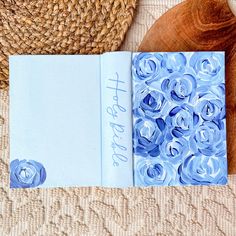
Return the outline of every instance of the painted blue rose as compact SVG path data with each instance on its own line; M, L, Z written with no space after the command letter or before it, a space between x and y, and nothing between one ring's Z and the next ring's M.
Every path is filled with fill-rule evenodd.
M220 123L216 124L215 122L211 122L207 121L208 122L205 122L197 128L195 132L190 138L190 143L193 153L200 153L207 156L213 156L211 155L221 156L226 155L226 143L225 145L226 140L225 123Z
M135 79L143 80L150 79L154 78L154 77L158 76L161 71L161 69L162 55L158 53L139 53L133 60L133 72Z
M172 52L174 53L168 52L170 53L165 53L163 56L162 67L168 69L166 70L170 73L177 72L184 72L186 65L187 61L185 55L182 53Z
M153 53L138 53L134 55L135 63L133 61L133 108L134 120L133 127L134 159L134 169L135 185L141 186L156 185L221 184L225 184L227 180L226 151L226 126L224 68L224 54L220 52L202 52L198 53L188 52L176 53L161 53L157 54ZM160 60L152 59L156 54Z
M200 90L199 88L198 95L197 103L195 106L195 112L201 116L203 120L210 121L220 122L221 120L225 119L226 114L225 107L225 95L224 97L225 91L225 86L224 84L221 84L210 91L209 88L203 87L202 86Z
M13 188L27 188L36 187L44 183L44 182L46 178L46 171L43 165L38 162L31 160L21 160L15 159L17 160L13 160L10 164L10 187Z
M178 138L179 137L186 136L184 137L191 135L192 133L196 128L199 122L199 117L191 106L187 104L182 104L184 105L174 107L174 108L170 110L169 114L166 119L166 123L171 131L172 135Z
M223 81L224 75L224 56L222 53L210 52L195 52L190 59L189 63L191 67L195 70L196 76L196 77L199 81L199 84L211 85L219 83Z
M155 186L160 186L173 185L173 184L175 180L175 173L174 169L170 163L162 161L162 160L155 158L157 159L148 159L140 160L137 164L136 168L137 173L135 174L136 178L135 183L136 181L136 185L141 186L148 186L152 185Z
M160 92L156 90L151 90L144 87L137 91L133 105L133 111L134 115L139 116L139 115L144 116L155 118L157 118L159 115L160 117L160 112L164 110L163 109L166 103L166 100L163 94Z
M181 162L187 155L189 151L189 145L188 141L184 138L178 138L171 136L173 135L167 134L169 135L166 135L164 140L160 147L161 154L160 155L161 159L162 159L170 163L176 164L177 163Z
M227 161L226 156L207 156L199 154L195 155L191 155L187 158L185 160L180 166L178 170L178 172L180 179L179 178L180 183L184 185L188 184L197 185L222 184L226 184L227 182Z
M134 153L141 156L146 157L150 155L150 156L155 157L159 155L160 153L159 145L163 142L164 137L163 133L165 128L165 122L160 118L159 118L155 120L145 119L139 119L135 122L134 127L134 144L133 142L134 148Z
M194 95L195 95L196 85L196 81L193 75L189 74L173 73L167 78L162 82L161 87L162 90L166 95L168 99L177 103L190 102Z

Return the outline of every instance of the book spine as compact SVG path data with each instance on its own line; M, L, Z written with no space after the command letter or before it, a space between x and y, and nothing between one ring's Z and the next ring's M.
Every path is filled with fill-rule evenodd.
M101 56L101 118L102 138L101 136L102 144L102 185L106 187L128 187L133 186L133 166L132 143L132 91L131 68L131 52L115 52L111 53L106 53Z

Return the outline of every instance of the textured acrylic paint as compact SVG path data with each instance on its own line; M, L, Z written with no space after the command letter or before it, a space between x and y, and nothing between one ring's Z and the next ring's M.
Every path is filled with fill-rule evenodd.
M101 55L51 56L12 56L10 60L10 188L85 186L126 187L133 186L209 185L222 185L227 183L226 128L225 93L225 65L223 52L198 52L148 53L114 52Z
M133 133L135 185L139 186L158 185L194 185L225 184L227 180L226 137L225 96L224 65L224 54L220 52L196 52L192 53L186 52L184 53L134 53L132 67L133 77Z

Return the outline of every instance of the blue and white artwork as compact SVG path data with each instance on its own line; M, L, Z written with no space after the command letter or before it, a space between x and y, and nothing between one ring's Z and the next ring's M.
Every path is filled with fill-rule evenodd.
M132 59L133 93L133 140L134 162L134 178L135 186L164 185L200 185L223 184L227 184L226 131L225 90L225 83L224 52L184 52L180 53L134 53Z
M46 179L46 171L43 165L40 163L33 160L27 160L23 159L23 160L16 159L10 162L10 187L13 188L29 188L36 187L44 183Z
M225 65L223 52L196 52L154 53L113 52L102 55L27 56L21 55L10 57L10 162L10 188L37 188L83 186L125 187L137 186L190 185L196 185L227 184L225 88Z

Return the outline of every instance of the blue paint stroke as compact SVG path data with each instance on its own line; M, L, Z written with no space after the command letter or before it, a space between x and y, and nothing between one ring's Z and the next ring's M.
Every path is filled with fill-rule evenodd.
M133 136L134 168L135 186L164 185L198 185L227 184L226 134L225 94L224 66L224 53L220 52L177 52L173 53L134 53L132 64L133 88Z
M31 160L20 160L16 159L10 162L10 187L13 188L29 188L36 187L43 184L45 182L46 178L46 171L44 167L41 163Z

